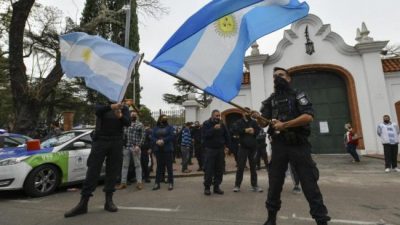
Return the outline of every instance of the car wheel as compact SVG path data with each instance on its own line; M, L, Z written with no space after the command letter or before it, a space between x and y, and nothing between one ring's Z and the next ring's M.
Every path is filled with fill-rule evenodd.
M59 171L55 166L46 164L38 167L33 170L28 176L25 182L24 186L24 190L27 195L34 197L40 197L48 195L52 193L56 189L60 182L60 175Z

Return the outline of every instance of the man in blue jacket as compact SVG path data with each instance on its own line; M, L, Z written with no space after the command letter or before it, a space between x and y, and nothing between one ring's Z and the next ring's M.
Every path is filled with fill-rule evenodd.
M211 118L203 123L202 131L202 135L205 152L205 164L204 169L205 173L204 178L204 188L205 186L204 195L211 195L210 187L213 182L213 190L215 194L225 194L220 188L222 181L224 169L224 150L230 143L230 136L228 131L226 127L221 120L221 113L217 110L213 110L212 113Z

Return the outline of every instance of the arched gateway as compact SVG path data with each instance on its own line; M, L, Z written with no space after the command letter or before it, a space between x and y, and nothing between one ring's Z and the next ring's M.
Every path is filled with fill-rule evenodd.
M351 122L357 133L362 134L364 138L358 147L365 154L383 153L382 146L376 134L376 124L382 120L382 115L387 114L393 115L392 121L397 121L395 114L400 114L400 103L398 103L400 94L400 61L396 59L382 59L380 53L389 41L376 41L369 36L369 32L364 22L356 35L356 45L348 45L339 34L332 31L330 24L324 24L320 18L311 14L291 25L291 29L285 30L282 38L273 54L261 54L256 43L252 45L251 54L245 57L245 65L248 72L244 77L242 86L238 95L232 102L244 106L259 110L262 102L274 91L273 84L273 68L277 66L287 68L293 76L293 85L299 89L304 90L310 96L316 111L311 139L314 153L346 153L343 145L344 123ZM207 108L195 111L197 120L204 120L208 118L212 109L219 109L228 125L240 116L237 110L232 109L232 106L216 99L215 98ZM305 45L307 41L305 35L307 29L308 37L313 43L315 51L311 55L306 50Z
M293 80L292 86L299 90L305 91L308 95L313 105L315 112L314 120L312 123L312 131L310 139L314 153L341 153L345 152L343 142L344 124L350 122L358 133L362 133L356 94L354 86L354 80L350 73L345 69L335 65L323 64L313 64L294 67L289 69Z

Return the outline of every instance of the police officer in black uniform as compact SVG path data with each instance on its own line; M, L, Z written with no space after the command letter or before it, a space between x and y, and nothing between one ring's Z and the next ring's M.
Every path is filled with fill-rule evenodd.
M274 70L274 84L275 92L266 100L262 104L261 112L263 117L270 120L268 133L272 138L271 144L272 154L271 161L269 167L269 187L266 207L268 210L268 219L264 225L276 225L276 219L277 213L281 207L281 193L289 161L299 176L302 188L306 198L310 206L310 213L318 225L326 225L330 218L326 207L323 202L323 198L317 183L319 176L319 172L311 156L311 146L307 139L310 134L310 123L312 122L314 113L310 102L305 93L294 90L290 88L291 78L287 70L277 67ZM260 120L259 123L265 126L268 124Z
M110 103L103 105L100 104L96 106L96 128L92 137L92 149L87 161L88 169L81 193L81 199L77 206L64 214L65 217L71 217L87 213L88 207L88 201L96 187L104 160L106 159L106 171L105 184L103 190L105 192L106 198L104 209L110 212L115 212L119 209L113 203L112 198L115 188L117 176L120 175L122 162L123 133L123 128L130 125L130 118L128 106L118 103L114 104Z
M202 137L205 150L204 181L204 195L211 195L210 187L213 183L213 193L221 195L225 193L220 189L220 184L222 183L225 163L225 156L224 149L230 145L230 136L228 131L225 125L221 120L221 116L219 110L213 110L212 113L211 118L203 123L202 130Z

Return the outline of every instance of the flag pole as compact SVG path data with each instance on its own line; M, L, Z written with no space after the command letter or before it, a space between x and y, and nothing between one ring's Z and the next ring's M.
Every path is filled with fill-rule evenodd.
M133 74L132 77L132 81L134 81L136 73L136 69L138 71L141 64L144 58L144 53L139 53L141 54L137 53L139 54L139 58L135 64L135 66L134 66L131 74ZM135 94L135 90L134 85L135 85L133 82L133 97L132 102L133 100L133 104L135 107L135 97L134 99ZM124 97L125 95L127 91L127 89L124 94ZM133 108L135 108L134 106ZM137 111L136 109L135 111Z
M253 110L248 110L238 104L231 101L227 102L221 99L213 94L206 91L189 81L181 77L177 77L177 76L169 72L157 67L157 69L158 69L167 74L177 79L179 79L195 87L200 90L202 90L206 93L227 103L239 109L244 112L249 113L253 112L251 111ZM270 121L267 119L261 116L257 117L264 123L269 124ZM144 60L144 63L151 66L150 64L151 63L146 60Z

